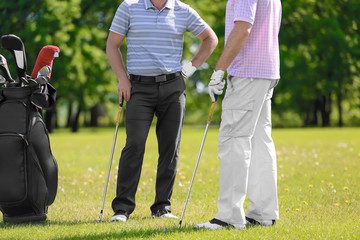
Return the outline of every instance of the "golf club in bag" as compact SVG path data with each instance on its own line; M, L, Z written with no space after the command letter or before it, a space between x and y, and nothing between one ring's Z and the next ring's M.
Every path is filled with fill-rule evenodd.
M27 71L27 62L24 44L23 43L21 39L18 36L11 34L7 35L5 35L1 37L1 44L3 48L8 50L13 56L15 60L18 77L18 83L21 85L22 82L27 82L26 69Z
M213 102L212 103L209 114L208 118L207 123L202 141L196 163L192 178L188 192L185 203L183 209L180 221L179 220L178 230L181 226L182 222L185 212L188 201L192 187L196 173L201 155L202 151L205 141L207 135L208 129L210 125L214 111L216 105L217 97L219 96L215 95L215 101Z
M0 70L1 70L6 81L6 84L15 83L15 82L12 78L9 70L8 67L6 58L2 55L0 53Z
M104 193L103 198L102 205L99 218L97 221L97 222L101 222L102 217L104 208L105 201L108 185L110 174L113 157L114 152L116 143L117 136L119 124L120 124L120 120L123 104L123 99L121 103L120 103L118 112L116 126L113 141L111 153L110 157L108 170L107 177L105 185Z
M14 35L6 35L1 38L2 46L14 54L18 75L16 84L12 84L11 78L7 79L9 84L5 84L0 91L0 210L3 215L3 219L5 223L15 224L45 222L48 206L54 202L57 193L58 175L58 169L56 161L51 151L48 133L42 117L42 109L50 109L55 105L56 97L56 90L50 85L48 77L43 77L35 80L26 75L26 59L24 47L20 38Z

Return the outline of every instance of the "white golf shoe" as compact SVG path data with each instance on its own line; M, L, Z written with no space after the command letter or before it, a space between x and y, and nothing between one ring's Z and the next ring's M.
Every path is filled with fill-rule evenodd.
M110 222L126 222L128 219L128 217L126 213L122 211L118 211L120 212L115 213L113 217L110 220Z
M160 210L156 211L158 212L152 213L152 217L155 218L163 218L174 219L178 219L178 217L172 214L170 210L166 209L164 209Z
M276 221L274 220L257 220L250 218L246 217L246 225L250 226L254 226L258 225L263 226L272 226L276 224Z
M241 230L241 229L245 229L245 226L241 225L237 226L232 225L222 221L215 218L208 222L200 224L198 224L194 227L197 229L198 229L217 230L227 228L235 228Z

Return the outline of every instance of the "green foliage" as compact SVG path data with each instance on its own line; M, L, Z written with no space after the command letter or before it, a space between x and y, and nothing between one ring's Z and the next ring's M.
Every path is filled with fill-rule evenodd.
M149 138L147 142L141 177L136 196L136 208L127 223L108 223L112 215L111 202L115 195L117 168L121 150L125 143L125 128L119 129L102 224L96 223L100 211L114 132L114 128L104 129L81 129L77 135L60 129L50 136L52 150L59 167L59 180L58 193L54 204L49 207L47 222L43 225L9 226L0 222L0 239L77 239L201 239L347 239L357 239L360 234L359 222L360 214L359 162L360 158L360 128L328 129L278 129L273 131L273 138L277 147L278 170L278 190L280 213L280 218L274 227L252 228L242 231L232 230L210 231L198 231L193 228L195 224L212 219L217 211L219 161L217 157L217 145L218 125L209 129L181 228L177 229L179 220L151 219L150 207L154 200L154 191L158 153L155 129L150 129ZM172 200L172 212L180 218L186 198L205 127L187 127L183 130L178 169ZM163 229L171 229L175 232L163 233ZM245 209L250 204L246 200Z
M359 97L359 89L358 85L360 68L360 53L358 24L360 20L360 0L350 1L345 0L339 1L332 0L322 1L296 1L288 0L283 2L283 20L280 34L281 54L281 72L282 78L278 87L276 99L278 106L277 110L292 109L299 113L305 120L309 114L316 115L318 111L322 113L323 126L328 124L324 123L328 118L325 114L331 114L333 107L332 100L336 99L337 103L336 107L340 111L344 101L351 101ZM316 124L316 119L309 119ZM290 97L287 92L291 92Z
M360 113L360 41L359 37L360 9L360 0L327 0L323 1L307 0L282 0L283 14L280 34L281 66L281 80L275 90L273 113L281 119L292 114L299 115L294 118L302 120L302 125L358 125L357 117ZM0 35L14 33L23 39L27 51L29 75L38 53L44 45L51 44L59 46L61 50L60 58L55 59L51 83L57 88L59 100L58 106L74 106L74 114L78 108L83 116L83 122L87 122L89 109L95 105L105 103L109 117L117 104L116 78L111 69L106 57L105 48L108 31L115 12L121 0L114 1L110 0L97 1L85 0L39 0L23 1L0 1L0 20L1 24ZM207 65L187 80L186 122L203 122L207 115L210 99L206 91L199 93L196 87L201 81L205 87L224 46L224 34L226 1L218 0L184 0L184 2L191 5L218 35L219 44L207 61ZM188 32L185 36L183 60L191 60L200 41ZM12 58L6 51L0 51L8 60L11 72L15 73ZM213 120L219 122L221 108L217 108ZM122 47L123 58L126 59L126 42ZM280 121L279 125L288 126ZM218 100L220 105L223 96Z

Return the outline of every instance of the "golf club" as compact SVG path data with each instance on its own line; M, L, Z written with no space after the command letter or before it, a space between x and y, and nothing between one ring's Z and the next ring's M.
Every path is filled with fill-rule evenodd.
M50 78L51 74L51 67L49 65L45 65L47 66L42 67L38 72L36 76L37 77L45 77L45 76L49 78Z
M1 74L0 77L0 85L6 85L6 80Z
M215 95L215 101L213 102L212 103L210 110L210 112L208 118L207 123L202 141L199 153L197 159L191 182L190 185L187 196L184 206L181 218L179 222L178 229L180 229L185 212L188 201L192 187L196 173L198 166L200 158L204 144L206 137L212 118L216 104L217 98L219 96Z
M2 47L6 49L11 52L14 57L16 65L18 76L19 81L20 83L24 81L26 84L27 82L27 78L26 74L27 64L26 58L25 49L24 45L22 41L18 36L11 34L7 35L5 35L1 37L1 41Z
M11 76L10 71L9 71L7 62L6 58L2 55L0 55L0 69L2 70L5 80L6 78L7 83L14 82L14 81Z
M41 49L39 53L33 70L31 76L34 79L40 75L42 76L45 74L40 73L41 69L43 69L46 65L50 71L48 71L46 75L49 77L51 76L51 71L52 67L54 58L59 57L59 55L60 49L56 46L50 45L46 45Z
M118 112L116 125L112 148L110 158L108 170L104 193L103 198L102 205L99 218L96 222L100 223L102 218L104 207L106 195L110 174L113 157L116 141L118 129L120 123L120 119L123 105L123 99L121 103L120 103Z
M49 77L39 77L34 80L38 85L46 84L49 83Z

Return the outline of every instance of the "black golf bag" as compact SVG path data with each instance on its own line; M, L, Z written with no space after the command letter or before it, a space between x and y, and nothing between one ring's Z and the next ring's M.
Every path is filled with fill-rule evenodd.
M46 84L24 87L8 87L0 90L0 209L3 214L3 222L15 224L41 222L45 222L48 206L54 202L56 196L58 180L58 170L56 161L51 152L48 134L42 116L42 108L51 108L55 102L56 90L48 83Z

